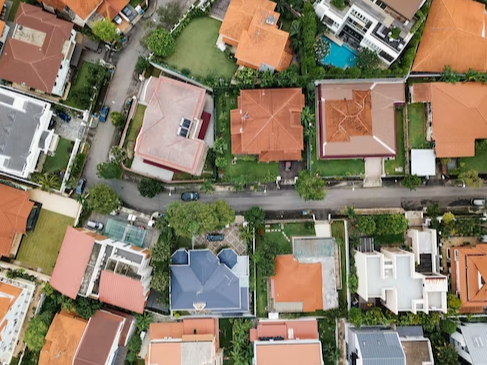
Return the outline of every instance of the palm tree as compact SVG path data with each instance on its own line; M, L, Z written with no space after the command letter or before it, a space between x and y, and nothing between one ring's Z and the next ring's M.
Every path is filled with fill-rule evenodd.
M315 130L314 126L315 120L315 115L308 106L305 106L302 111L301 116L301 120L304 130L304 136L307 137L311 138L314 134Z
M135 315L136 321L136 325L137 329L141 332L146 331L149 327L149 326L153 321L153 317L151 313L145 312L142 315L138 314Z
M50 173L45 173L41 175L37 175L35 178L35 182L41 185L40 188L42 191L46 191L57 190L60 188L60 182L58 176L55 175Z
M239 237L243 242L248 243L252 241L253 237L253 231L250 227L249 225L245 226L241 226L239 229Z
M336 364L340 357L340 353L339 349L335 346L333 346L328 352L327 350L326 359L328 364Z
M289 33L292 42L292 46L294 50L294 51L298 51L302 44L301 32L302 30L301 21L300 23L299 19L293 21L290 28Z

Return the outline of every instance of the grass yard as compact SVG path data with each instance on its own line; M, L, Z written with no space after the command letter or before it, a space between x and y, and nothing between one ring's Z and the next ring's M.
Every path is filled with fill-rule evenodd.
M89 62L83 60L83 62L77 73L75 77L75 81L72 85L67 98L64 102L64 104L70 106L81 109L85 109L87 106L80 102L74 95L76 91L82 89L87 82L88 76L90 71L89 68Z
M284 231L288 237L311 236L315 236L314 222L306 222L309 224L304 223L289 223L284 225Z
M340 221L336 221L332 223L332 235L336 240L341 239L337 243L340 248L341 269L341 273L342 289L338 291L339 299L339 303L346 305L347 301L347 288L346 265L346 248L345 246L346 242L344 222Z
M408 113L409 123L408 127L409 133L409 145L410 149L425 148L429 147L430 143L426 141L426 128L425 109L425 105L421 103L408 104Z
M483 150L479 149L476 148L475 155L474 157L463 158L459 158L459 164L463 163L465 164L464 169L465 170L474 170L481 173L487 173L487 150Z
M140 129L141 129L143 122L144 114L147 107L143 105L139 104L136 110L133 118L130 123L124 143L126 146L133 149L134 148L136 139ZM131 144L129 147L129 142Z
M48 274L52 273L67 227L74 224L74 219L70 217L65 216L49 211L42 209L34 231L28 233L23 237L18 254L16 259L22 263L22 266L35 270L41 268L43 273Z
M12 22L14 21L16 13L21 1L19 0L12 0L12 5L7 21Z
M397 140L397 155L394 160L389 160L385 161L385 171L387 175L404 175L405 171L405 152L403 120L403 114L402 110L396 110L396 118L397 124L396 128ZM396 168L402 168L402 172L396 171Z
M232 342L233 319L229 318L221 318L219 319L220 339L220 344L221 348L227 349L231 347L232 345L231 340Z
M314 174L318 174L323 177L331 177L358 176L365 173L365 163L363 159L351 159L329 160L319 160L317 157L316 140L314 137L311 144L311 172Z
M230 110L237 108L237 100L236 96L228 96L220 95L217 105L217 135L223 137L228 147L225 156L227 160L227 165L224 170L224 179L228 181L240 176L246 176L246 181L252 182L250 180L258 181L264 179L272 179L279 175L279 163L260 163L256 161L247 161L237 160L236 164L232 164L233 156L231 152ZM220 107L221 103L221 97L225 100L223 109ZM226 118L220 118L221 114L225 114Z
M274 232L265 232L264 237L279 246L281 254L292 254L292 237L309 236L315 236L314 224L310 221L311 225L307 224L303 222L304 223L292 223L284 224L284 227L282 231ZM272 224L269 229L281 229L281 224ZM287 240L282 232L283 231L291 241Z
M54 156L47 156L46 160L43 166L42 173L50 173L62 170L65 170L68 164L71 152L75 142L62 138L60 138L56 151Z
M267 305L267 280L260 275L258 270L256 270L256 296L257 294L256 302L257 318L263 318L267 317L267 313L266 309Z
M206 77L211 75L220 76L226 79L231 79L237 69L237 65L228 59L224 52L220 51L216 46L216 42L218 38L221 22L208 17L203 17L192 20L184 29L180 35L176 38L176 50L172 55L164 59L167 64L180 70L185 68L191 71L191 75L202 77Z

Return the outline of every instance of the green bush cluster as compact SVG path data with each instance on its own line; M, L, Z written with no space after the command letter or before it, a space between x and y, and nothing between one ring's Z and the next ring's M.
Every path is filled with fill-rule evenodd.
M81 174L87 155L85 153L81 152L75 156L71 169L70 173L70 177L76 180L78 179Z

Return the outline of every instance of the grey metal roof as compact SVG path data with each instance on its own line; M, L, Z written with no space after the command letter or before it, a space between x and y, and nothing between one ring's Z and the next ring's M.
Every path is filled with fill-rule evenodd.
M365 332L360 331L356 333L357 337L357 342L356 346L360 348L360 352L362 356L364 365L406 365L405 356L397 333L392 331L376 331L373 330Z
M179 249L172 255L171 259L171 263L174 264L182 264L187 265L189 259L187 251L184 249Z
M231 249L224 249L218 254L218 258L219 258L221 263L225 264L227 266L231 269L236 265L237 261L237 254Z
M14 109L9 106L4 104L0 104L0 154L10 157L10 160L4 165L10 169L18 171L22 171L24 167L26 160L30 152L30 148L34 134L39 125L43 110L42 106L25 101L24 107L25 112ZM7 99L13 99L3 95L0 101L11 104Z
M487 357L487 323L473 323L469 324L459 326L464 337L465 341L467 345L468 351L472 359L472 364L484 364Z
M423 328L420 326L399 326L395 329L399 335L399 337L423 337L424 335Z
M246 311L241 300L241 291L239 279L226 265L220 263L218 259L213 253L208 250L189 250L189 265L171 265L171 309L176 310L190 310L194 308L193 303L205 303L205 309L214 310L231 310L235 312L239 312Z

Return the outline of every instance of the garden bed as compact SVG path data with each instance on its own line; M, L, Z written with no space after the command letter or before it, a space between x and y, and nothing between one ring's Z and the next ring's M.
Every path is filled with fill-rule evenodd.
M340 221L332 222L332 235L337 241L337 247L339 247L340 251L341 278L341 285L342 289L338 291L339 301L340 305L347 306L347 280L346 257L346 244L345 229L344 222Z
M397 124L396 128L397 148L397 154L394 160L386 160L384 164L385 164L385 169L386 175L405 175L405 163L406 159L405 154L404 134L403 113L402 108L401 110L396 110L396 118ZM395 168L402 168L402 172L397 172Z

